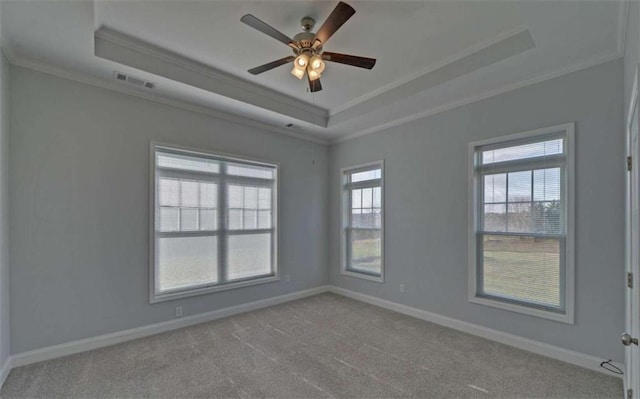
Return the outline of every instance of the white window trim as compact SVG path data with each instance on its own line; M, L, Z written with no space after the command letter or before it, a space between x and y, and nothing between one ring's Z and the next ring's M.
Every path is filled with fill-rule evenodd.
M386 212L385 193L384 185L385 183L385 176L384 159L342 168L340 169L340 186L341 210L341 231L340 235L341 239L341 260L340 273L346 276L358 278L374 282L384 283L385 269L385 240L384 236ZM350 209L350 205L344 189L345 182L344 179L345 173L359 169L370 168L372 167L379 167L381 170L381 199L382 203L381 234L381 271L380 276L375 276L348 270L347 259L347 246L345 230L347 226L346 223Z
M473 142L468 144L469 175L468 232L469 259L468 272L468 302L524 314L570 324L575 324L575 241L575 123L572 122L483 140ZM475 166L475 151L477 147L514 140L525 139L562 131L566 133L566 198L567 210L565 274L565 314L557 313L477 296L476 237L478 214L477 216L478 185L476 181Z
M280 271L278 257L280 246L279 212L280 206L279 188L280 184L280 166L279 162L232 154L214 150L190 147L155 141L150 141L150 173L149 178L150 186L149 207L150 211L149 236L149 300L151 304L239 288L275 282L280 280ZM273 235L274 242L273 247L273 260L274 274L267 277L229 283L213 286L196 287L192 289L177 292L161 293L156 293L155 289L156 269L155 265L156 257L155 239L156 217L155 213L156 203L156 175L155 154L157 149L173 149L198 155L222 157L232 161L249 162L255 164L262 163L269 166L276 166L276 177L274 187L274 202L276 206L273 212L273 227L276 231Z

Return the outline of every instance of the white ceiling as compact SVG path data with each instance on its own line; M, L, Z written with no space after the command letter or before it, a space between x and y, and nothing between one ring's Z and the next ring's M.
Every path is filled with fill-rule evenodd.
M247 69L291 54L285 45L241 23L240 16L251 13L290 36L300 31L299 20L306 15L315 17L317 29L337 2L315 1L120 1L2 1L2 40L13 61L19 64L43 67L111 85L113 71L117 70L156 82L158 86L144 95L182 102L205 109L213 109L281 128L288 123L295 123L294 131L325 139L332 139L371 131L511 87L620 56L625 6L617 1L572 2L568 1L445 1L419 2L393 1L349 1L357 13L325 44L325 50L377 58L376 67L370 71L329 62L322 78L323 92L307 93L306 81L296 80L290 73L290 66L282 66L258 76L247 74ZM209 81L196 84L191 78L179 79L164 71L143 67L124 58L98 57L94 51L94 32L102 26L210 68ZM519 32L526 32L534 47L516 48L484 65L456 74L454 66L464 57L480 52ZM226 79L239 88L236 94L223 90L220 82ZM301 109L317 114L322 123L300 116ZM246 100L246 93L258 93L264 100ZM439 68L454 72L435 76Z

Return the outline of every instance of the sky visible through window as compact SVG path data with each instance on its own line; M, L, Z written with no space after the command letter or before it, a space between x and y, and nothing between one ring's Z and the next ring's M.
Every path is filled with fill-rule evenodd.
M480 163L478 167L481 186L479 231L482 250L481 271L482 292L486 295L556 308L560 307L560 279L562 266L560 256L561 241L565 231L563 212L564 194L562 188L563 182L564 158L557 155L564 155L564 138L538 139L543 141L523 144L503 143L501 147L478 148Z
M382 188L381 184L382 170L379 166L372 169L348 172L348 185L346 191L350 199L349 208L349 235L349 256L347 268L349 271L362 272L373 275L381 275L382 271L382 230Z

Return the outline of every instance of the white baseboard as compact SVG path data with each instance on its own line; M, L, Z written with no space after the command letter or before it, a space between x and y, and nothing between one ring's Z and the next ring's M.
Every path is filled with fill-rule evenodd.
M6 380L12 368L11 362L11 358L9 355L5 361L1 368L0 369L0 387L3 387L2 386Z
M622 376L611 373L600 367L600 363L605 360L589 355L515 335L434 313L382 299L334 286L329 286L329 291L333 293L354 299L440 325L497 342L585 368L621 378ZM613 362L618 367L624 371L624 365Z
M126 330L42 348L12 355L9 360L9 369L87 351L173 330L238 314L263 308L299 299L329 291L328 285L313 288L221 309L209 312Z
M57 345L47 347L12 355L5 362L0 370L0 388L13 368L70 355L120 343L234 315L291 301L326 292L330 292L374 305L457 330L572 364L611 375L599 366L602 359L592 356L496 330L393 302L330 285L327 285L225 308L209 312L177 319ZM624 366L618 363L614 364L624 370Z

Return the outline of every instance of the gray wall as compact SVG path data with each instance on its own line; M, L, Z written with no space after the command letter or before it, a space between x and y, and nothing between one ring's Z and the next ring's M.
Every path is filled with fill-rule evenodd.
M334 146L328 151L325 147L16 67L11 74L10 200L11 204L11 350L15 353L172 319L175 306L182 306L187 316L329 283L342 287L578 351L621 361L624 355L618 342L623 320L623 297L619 287L623 277L624 209L622 61L614 61ZM574 326L467 303L467 142L570 121L577 123L577 191L576 322ZM280 263L282 275L291 274L291 280L152 305L148 304L148 191L150 139L274 160L281 163L281 232ZM386 283L380 284L339 275L339 168L382 158L386 160ZM0 239L6 208L6 166L6 137L0 140ZM0 309L8 303L0 283ZM7 249L0 244L0 267ZM406 284L406 294L399 294L398 284ZM0 326L0 343L6 338Z
M625 44L624 88L625 109L625 116L628 110L635 70L639 62L640 64L640 1L632 1L630 5L627 24L627 30Z
M14 353L163 321L173 318L176 306L182 306L186 316L327 284L327 217L326 212L327 148L301 140L248 127L16 67L11 74L11 104L10 177L12 270L11 275L11 346ZM291 282L277 282L152 305L148 304L149 184L149 140L159 141L276 161L280 163L280 266L282 275L291 274Z
M9 214L9 120L9 79L10 65L0 49L0 368L10 355L10 338L9 277L9 222L8 218Z
M383 131L332 146L329 159L331 200L330 249L330 282L337 286L584 353L623 361L623 350L619 342L620 332L624 325L623 279L624 265L624 171L622 78L623 62L617 60ZM576 325L571 325L474 304L467 302L468 253L467 248L468 220L467 210L468 186L467 144L473 141L572 121L576 122ZM386 243L385 284L340 275L340 267L340 168L378 159L385 159ZM401 283L406 285L406 294L398 292Z

